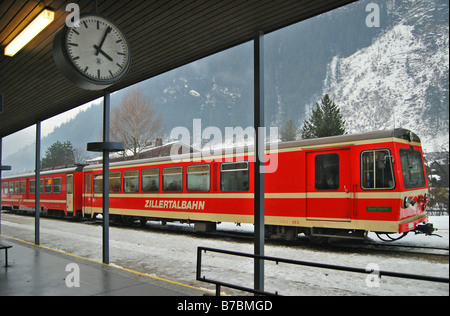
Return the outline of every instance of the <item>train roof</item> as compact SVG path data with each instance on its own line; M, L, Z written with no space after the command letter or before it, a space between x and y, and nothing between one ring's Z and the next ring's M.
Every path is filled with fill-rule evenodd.
M277 150L288 150L294 148L301 149L309 149L331 145L334 146L347 146L356 142L361 142L379 139L391 139L396 138L401 140L410 142L421 143L420 138L414 133L409 130L400 128L385 130L354 134L350 134L328 137L277 143ZM199 160L199 157L208 159L201 152L178 155L174 157L167 156L124 161L110 163L110 167L120 166L137 165L149 163L167 162L168 160L177 161ZM69 168L41 171L41 176L59 173L67 173L85 170L102 169L101 164L83 166L81 165ZM231 153L242 153L247 154L253 152L253 146L249 146L231 149L222 149L222 155ZM6 180L24 177L32 177L35 173L27 173L29 174L18 175L2 178L2 180ZM267 144L266 150L270 150L270 144Z
M69 167L58 169L45 170L41 170L40 175L41 176L51 175L56 174L66 173L81 172L83 169L84 165L76 165L78 166ZM22 178L34 177L35 173L33 171L32 173L28 173L24 174L10 176L4 177L2 176L1 180L9 180L13 179Z
M331 145L343 143L348 143L357 142L380 139L392 138L396 138L407 141L412 142L421 143L420 138L414 133L409 130L400 128L385 130L354 134L349 134L327 137L312 139L306 139L281 143L279 143L279 148L302 147L313 147L323 145Z
M397 128L397 129L386 130L354 134L350 134L328 137L312 139L294 141L277 143L277 150L288 150L294 148L301 149L309 149L317 147L323 147L328 145L335 146L347 146L353 143L380 139L391 139L395 138L410 142L421 143L420 138L414 133L406 129ZM123 166L124 167L134 165L132 166L150 163L154 163L171 161L175 162L184 161L207 159L213 159L213 157L218 155L217 149L214 154L209 156L202 155L202 152L197 152L178 155L172 157L168 156L131 160L115 162L110 163L111 167ZM219 155L227 155L233 153L239 153L248 154L253 152L253 146L244 146L246 147L230 148L219 150ZM84 170L100 169L102 168L102 164L87 165ZM266 149L271 151L270 144L266 144Z

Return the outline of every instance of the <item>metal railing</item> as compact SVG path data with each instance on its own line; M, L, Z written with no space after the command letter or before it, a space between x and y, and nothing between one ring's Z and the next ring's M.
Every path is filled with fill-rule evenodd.
M201 271L202 263L202 252L213 252L242 257L257 259L276 262L277 263L284 263L319 268L366 274L371 274L375 272L369 269L359 268L312 262L302 261L266 256L262 256L246 253L206 247L198 247L197 252L196 280L217 285L216 286L216 296L220 296L220 291L222 286L248 292L261 295L275 296L279 295L277 291L275 293L256 290L252 288L242 286L215 280L209 279L202 275ZM379 277L386 276L407 279L445 283L449 283L449 278L437 277L411 274L385 271L379 270L381 271L376 271Z

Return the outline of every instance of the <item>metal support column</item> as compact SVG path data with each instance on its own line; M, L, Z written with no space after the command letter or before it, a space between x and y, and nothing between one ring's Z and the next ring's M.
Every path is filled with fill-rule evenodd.
M40 187L40 177L41 163L40 159L41 155L40 153L41 145L41 123L39 120L36 124L36 134L35 157L35 244L40 246Z
M265 140L265 134L263 130L264 124L264 48L263 43L264 35L262 31L258 31L255 35L254 44L254 118L255 138L254 161L254 225L255 232L254 249L255 255L264 256L264 166ZM264 260L259 259L255 259L254 264L254 290L264 291Z
M2 172L3 168L2 163L2 137L0 137L0 190L3 190L2 181ZM0 235L1 233L1 218L2 202L1 198L3 191L1 191L0 194ZM1 98L0 100L0 113L2 109L1 105ZM0 99L1 97L2 98L1 94L0 95Z
M0 137L0 190L4 189L1 187L2 171L7 171L11 170L11 166L3 166L2 163L2 137ZM1 201L1 196L2 192L0 192L0 235L1 233L1 208L2 210Z
M102 152L103 154L103 177L102 200L103 214L102 212L103 220L103 263L109 264L109 153L116 151L124 151L124 143L110 142L110 92L105 91L104 98L103 121L103 142L89 143L87 145L87 151Z
M103 153L103 186L102 190L103 198L103 214L102 212L103 220L103 263L109 264L109 151L104 150ZM109 142L110 128L110 92L106 91L104 95L103 125L103 142L105 143Z

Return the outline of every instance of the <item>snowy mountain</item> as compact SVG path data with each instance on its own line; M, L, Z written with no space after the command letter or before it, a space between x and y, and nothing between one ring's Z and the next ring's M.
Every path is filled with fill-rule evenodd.
M438 151L444 146L448 151L449 111L449 97L448 93L449 79L449 44L448 1L402 1L403 5L398 6L398 1L389 1L387 6L392 9L388 16L389 20L397 21L394 25L387 27L382 35L375 39L371 45L358 51L347 57L335 56L328 65L323 92L329 94L341 108L341 112L346 120L346 127L349 132L355 132L398 127L411 129L420 135L427 151ZM392 5L396 2L397 6Z

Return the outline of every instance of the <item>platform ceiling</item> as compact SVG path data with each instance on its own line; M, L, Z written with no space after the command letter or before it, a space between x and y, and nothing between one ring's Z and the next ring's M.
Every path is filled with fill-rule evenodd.
M117 90L226 49L253 39L256 29L268 33L355 1L356 0L126 0L97 0L98 12L111 18L125 31L130 42L133 56L131 69L125 78L119 83L109 88L110 92ZM3 93L3 113L0 113L0 137L6 136L29 126L93 100L103 95L103 91L85 91L73 85L57 69L52 57L52 44L54 36L63 26L68 13L64 10L69 2L79 3L81 13L94 12L95 0L64 1L60 0L29 1L21 0L2 0L0 4L0 93ZM55 21L23 49L13 57L4 56L3 52L6 45L36 16L45 8L49 8L55 10Z

